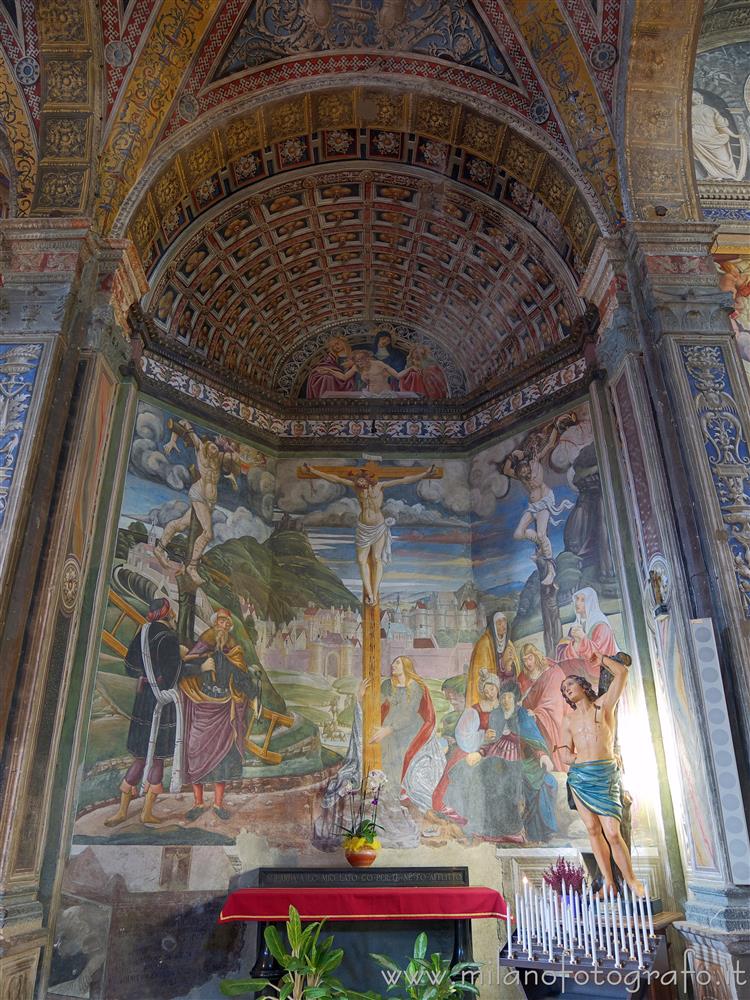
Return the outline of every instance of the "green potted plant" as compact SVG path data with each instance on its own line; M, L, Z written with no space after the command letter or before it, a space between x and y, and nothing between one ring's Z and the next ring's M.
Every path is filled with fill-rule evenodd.
M376 995L359 993L343 987L333 974L343 960L343 949L333 949L333 936L320 941L320 935L324 921L310 922L303 931L299 914L295 907L290 905L287 926L287 936L290 950L287 951L277 928L273 926L267 927L264 934L268 948L284 972L277 986L266 979L228 979L221 982L220 987L223 994L230 997L245 996L262 990L262 1000L381 1000Z
M387 987L389 991L396 988L405 989L408 1000L452 1000L469 996L479 996L479 989L473 982L479 971L479 965L473 962L461 962L452 966L449 960L435 952L426 958L428 939L426 933L422 932L417 937L414 946L413 955L405 969L401 969L393 960L380 954L371 953L371 957L382 967L392 973L392 980Z

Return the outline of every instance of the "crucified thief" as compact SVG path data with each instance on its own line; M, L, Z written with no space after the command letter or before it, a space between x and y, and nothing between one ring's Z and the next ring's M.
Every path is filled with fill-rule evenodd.
M376 605L385 564L391 561L391 532L382 510L384 498L383 490L390 487L409 484L434 476L437 470L434 465L425 470L398 478L380 481L376 475L364 469L354 471L350 476L332 474L304 463L302 468L305 473L332 483L353 489L360 505L355 537L356 557L363 585L364 600L367 605Z
M238 453L232 443L223 438L201 438L187 420L180 420L172 429L171 438L162 450L165 456L176 449L178 438L182 438L195 452L197 477L190 487L188 494L190 505L184 514L166 524L162 534L155 547L155 554L163 564L168 565L167 547L176 534L189 529L192 516L195 515L201 530L189 554L185 569L188 577L199 586L203 581L198 571L198 562L213 536L212 513L218 500L218 485L222 476L227 476L234 490L238 489L236 473L241 470Z
M577 421L576 414L570 413L557 418L551 426L534 432L527 437L521 448L515 450L502 461L495 463L504 476L518 480L528 495L528 504L513 534L513 539L531 541L537 549L534 558L539 568L540 579L542 586L550 586L555 582L556 571L551 542L547 534L548 525L560 523L554 519L574 506L569 500L563 500L560 506L556 504L553 491L545 481L545 472L543 464L549 457L559 442L561 433Z

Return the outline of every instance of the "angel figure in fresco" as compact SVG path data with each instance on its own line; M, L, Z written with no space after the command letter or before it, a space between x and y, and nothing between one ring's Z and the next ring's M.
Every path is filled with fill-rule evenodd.
M206 548L213 538L212 514L218 498L218 485L222 477L227 477L235 491L239 488L236 476L249 468L249 463L243 461L237 444L222 436L201 438L187 420L168 423L172 435L163 449L165 456L177 449L177 442L180 438L194 449L196 460L195 467L196 477L188 492L190 506L181 516L167 523L160 538L156 543L155 554L162 563L168 564L167 547L177 533L189 530L191 519L194 514L201 529L188 556L185 570L188 577L199 586L203 582L198 570L198 562Z
M549 586L553 584L556 574L551 542L547 534L548 524L558 525L557 517L574 506L569 500L563 500L560 506L556 504L553 491L545 481L544 463L555 449L563 432L578 421L574 412L560 416L549 425L528 435L520 448L515 450L501 462L495 463L504 476L518 480L527 493L529 502L513 534L514 539L532 541L536 549L533 559L538 565L542 586Z
M302 468L305 474L342 486L353 489L360 506L355 538L356 556L363 585L365 604L376 605L385 564L389 564L391 557L391 539L390 524L383 515L384 490L390 487L410 484L433 476L438 471L434 465L417 473L388 480L379 480L377 476L364 468L346 476L331 473L304 463Z

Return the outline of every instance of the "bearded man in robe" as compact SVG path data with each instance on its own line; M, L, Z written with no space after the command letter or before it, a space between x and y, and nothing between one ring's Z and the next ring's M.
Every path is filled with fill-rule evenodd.
M565 704L560 692L560 687L565 678L565 674L555 662L547 658L534 643L526 643L522 649L522 672L519 677L519 688L522 695L521 704L535 720L539 730L547 746L556 771L563 771L567 769L560 756L561 730L565 713Z
M231 612L220 608L211 618L212 626L203 633L185 658L180 686L183 698L185 721L185 767L187 778L193 785L194 805L185 816L188 821L196 820L208 807L204 802L204 784L214 783L214 812L219 819L227 820L230 814L223 806L226 782L241 779L249 708L258 717L260 710L261 681L259 669L246 665L242 649L232 633L233 621Z
M509 625L506 614L498 612L488 618L487 627L475 645L472 652L467 681L465 705L470 708L478 701L479 695L478 681L481 669L497 675L501 685L510 682L517 682L521 669L519 657L515 647L509 636Z

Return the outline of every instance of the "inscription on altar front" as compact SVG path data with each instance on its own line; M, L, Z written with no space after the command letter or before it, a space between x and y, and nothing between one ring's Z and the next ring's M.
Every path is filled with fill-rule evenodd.
M452 886L469 884L468 867L451 867L425 868L383 868L375 870L327 869L278 869L258 868L258 883L259 887L292 886L298 887L332 885L371 885L378 884L391 886L414 885L426 886L433 885L443 885Z

